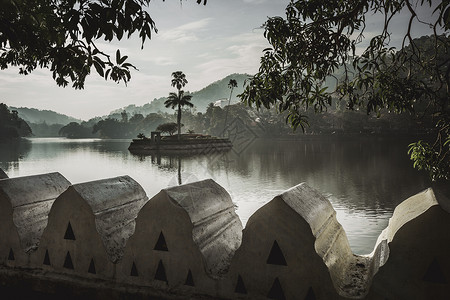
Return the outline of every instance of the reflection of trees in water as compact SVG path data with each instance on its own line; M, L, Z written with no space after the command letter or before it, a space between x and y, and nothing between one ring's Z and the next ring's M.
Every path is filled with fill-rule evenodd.
M12 139L12 140L0 142L0 166L7 174L10 170L19 168L19 160L27 155L30 151L32 146L30 141L26 139Z
M10 169L18 169L20 159L24 157L30 156L34 159L42 160L55 158L79 151L91 152L92 151L127 160L129 156L128 148L129 144L129 140L105 140L61 139L43 139L18 139L0 143L0 167L6 172Z
M33 141L33 154L42 159L63 156L68 153L83 152L83 151L90 152L96 152L110 156L114 156L118 158L127 159L129 153L127 149L129 145L129 140L103 140L81 139L60 139L44 139L41 141L37 139Z
M384 138L380 139L371 137L363 138L354 138L321 137L298 141L281 141L259 140L239 155L229 152L221 159L208 166L211 170L225 169L232 170L245 177L250 176L255 176L262 182L272 182L274 186L280 189L289 188L301 182L305 182L325 193L330 193L339 199L340 204L350 209L392 210L395 206L408 197L432 185L425 175L413 169L406 154L407 139Z
M159 169L171 171L179 168L182 159L181 156L173 155L163 155L160 153L153 152L155 153L145 154L131 154L134 156L138 157L139 160L143 162L146 161L150 160L153 165L157 165Z
M148 154L133 154L133 156L137 156L139 160L143 162L143 161L150 160L153 165L157 165L159 169L170 171L177 170L177 184L179 185L183 184L182 171L182 161L183 157L188 157L180 154L178 155L165 155L158 152Z

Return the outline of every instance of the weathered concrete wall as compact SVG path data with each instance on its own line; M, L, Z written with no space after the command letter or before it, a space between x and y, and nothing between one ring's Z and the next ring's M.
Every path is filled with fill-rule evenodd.
M139 214L135 233L129 241L123 261L119 264L118 273L121 279L130 282L138 282L144 285L149 285L168 290L175 290L185 293L201 292L211 295L217 295L217 279L227 271L234 253L241 243L242 225L234 210L234 206L228 193L220 186L211 179L181 186L165 189L148 201Z
M148 199L141 186L128 176L114 178L78 184L71 186L55 200L49 216L49 223L43 235L39 249L32 257L32 263L34 267L47 269L70 274L79 274L83 276L97 276L111 278L115 277L115 265L122 257L127 240L134 233L136 216Z
M46 174L20 177L0 180L0 264L4 264L24 267L28 265L28 254L34 251L38 248L42 234L47 225L48 214L53 203L56 197L60 195L70 184L60 173L50 173Z
M430 189L408 199L397 207L387 227L380 236L373 254L368 256L356 256L350 250L345 232L336 220L336 213L327 199L306 184L301 184L281 194L254 213L243 230L229 194L213 180L207 180L165 189L149 200L140 186L128 176L72 185L53 201L50 211L43 215L49 221L42 234L42 226L32 230L34 238L19 229L22 223L15 221L33 215L33 195L49 195L48 189L56 184L48 178L41 180L49 185L29 184L38 180L12 181L8 179L0 180L0 246L3 264L0 268L0 281L17 288L23 287L48 293L57 293L63 289L77 296L81 290L83 298L100 299L131 299L146 297L173 299L243 298L264 299L447 299L450 294L450 200L442 195L437 195ZM58 182L63 182L60 174L49 176ZM21 195L25 196L12 201L8 195ZM15 248L31 250L19 252L22 257L17 256ZM10 248L14 253L14 260L10 259ZM54 190L54 196L61 191Z
M370 290L369 299L450 299L450 222L449 199L442 195L437 198L431 188L404 201L396 208L387 228L382 233L377 242L374 262L378 271L374 276Z
M247 295L251 297L264 296L277 299L333 299L339 298L339 294L345 294L344 287L348 277L348 272L354 258L349 246L346 235L342 227L336 220L336 213L327 199L316 191L305 184L300 184L275 198L252 215L247 224L243 234L243 243L234 258L231 271L228 275L231 285L225 289L232 292L226 295L230 298Z

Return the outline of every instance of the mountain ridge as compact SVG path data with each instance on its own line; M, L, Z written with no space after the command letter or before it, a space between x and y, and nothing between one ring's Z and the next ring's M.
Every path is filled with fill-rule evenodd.
M58 124L66 125L72 122L82 122L82 120L54 111L50 110L41 110L36 108L22 107L17 107L9 106L9 110L16 110L19 116L28 123L32 123L39 124L45 123L49 125Z
M57 124L66 125L72 122L80 123L84 121L103 119L110 117L120 119L120 115L124 110L131 116L135 114L141 114L145 116L151 113L174 113L173 109L164 107L164 103L167 97L159 97L143 105L139 106L132 104L111 111L109 114L98 117L94 117L88 120L83 120L51 110L41 110L36 108L22 107L17 107L9 106L10 110L17 110L20 117L28 123L40 124L45 123L49 125ZM237 81L238 85L233 91L231 104L239 102L238 94L242 93L245 82L251 75L245 74L234 73L216 81L197 91L193 92L187 92L187 94L192 95L192 102L195 106L196 112L205 112L208 105L222 99L229 99L230 93L228 86L229 80L233 79Z
M221 99L229 99L230 94L230 90L228 87L229 80L233 79L237 81L238 85L233 91L231 102L233 104L241 101L237 96L237 95L243 92L246 78L247 79L252 75L246 74L233 73L204 87L198 91L192 92L187 91L186 93L193 96L191 101L194 105L194 107L197 112L205 112L209 104ZM129 115L138 114L148 115L150 113L166 113L164 112L170 113L174 111L173 109L164 107L164 103L167 97L159 97L150 102L140 106L133 104L111 111L109 115L120 115L121 112L126 111Z

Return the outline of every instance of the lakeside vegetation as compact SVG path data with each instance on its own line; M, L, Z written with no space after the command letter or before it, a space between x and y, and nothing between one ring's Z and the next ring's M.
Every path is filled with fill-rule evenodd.
M32 131L28 124L21 118L19 116L17 110L12 110L10 111L6 105L0 102L0 140L7 139L22 137L26 137L31 135Z
M423 118L417 118L407 115L386 114L378 118L367 114L361 111L348 111L340 103L336 103L326 112L316 114L312 108L305 112L310 121L310 126L305 129L305 134L309 135L330 134L383 134L387 135L406 134L425 134L433 129L431 121ZM304 135L301 131L294 131L285 121L287 113L278 114L274 109L263 109L257 110L240 103L223 107L215 106L211 103L204 113L195 111L195 109L182 109L183 120L182 132L191 132L216 136L221 136L225 128L238 118L259 137L275 138L300 137ZM88 121L78 122L71 122L66 125L58 124L48 124L44 123L38 124L31 123L34 137L55 137L62 136L70 138L135 138L141 133L149 137L151 131L155 131L159 125L166 123L177 123L177 112L171 114L159 112L145 115L137 113L133 114L123 111L118 118L117 113L104 118L95 118ZM42 128L36 132L35 128Z

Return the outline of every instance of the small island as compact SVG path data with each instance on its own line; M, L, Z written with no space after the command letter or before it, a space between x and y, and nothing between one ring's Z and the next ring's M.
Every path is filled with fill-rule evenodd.
M136 139L133 139L128 149L131 153L142 154L158 152L171 153L200 154L206 154L214 152L227 151L232 148L232 142L227 138L220 138L208 135L198 134L182 134L179 139L177 135L169 136L161 136L161 132L157 131L155 132L151 132L151 139L145 137Z
M216 152L227 151L232 148L232 142L227 138L220 138L209 135L197 134L190 130L185 134L181 134L181 121L182 107L186 106L191 108L194 106L191 102L192 95L186 94L182 89L187 83L186 75L181 71L172 72L172 78L171 85L177 88L177 93L172 92L164 103L165 106L173 109L177 109L177 123L169 123L161 124L157 127L156 131L152 131L150 139L140 132L137 139L133 139L128 149L130 152L138 154L150 154L156 152L163 152L167 154L173 153L192 154L208 154ZM229 87L231 88L230 99L233 88L238 84L230 81ZM161 136L161 132L167 132L170 136ZM178 131L178 135L174 135L175 131Z

